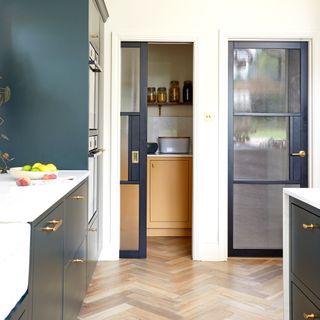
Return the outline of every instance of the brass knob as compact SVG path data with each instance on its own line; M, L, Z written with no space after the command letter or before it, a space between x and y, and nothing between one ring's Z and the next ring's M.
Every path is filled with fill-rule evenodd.
M305 319L319 319L320 317L320 315L319 314L309 313L311 314L303 313L304 320Z
M315 229L320 228L320 225L318 224L303 224L302 227L306 230L311 230Z
M295 156L300 157L302 158L306 156L306 152L303 150L298 151L300 152L295 153L291 153L291 156Z

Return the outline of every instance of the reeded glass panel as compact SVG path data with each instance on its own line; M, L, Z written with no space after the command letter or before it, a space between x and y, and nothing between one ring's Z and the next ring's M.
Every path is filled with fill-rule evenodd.
M234 116L234 179L252 179L275 180L289 180L289 159L288 155L289 141L289 123L287 117L262 117Z
M128 174L128 157L129 137L129 117L127 116L121 116L121 142L120 140L121 148L120 171L120 180L123 181L127 181L129 177Z
M120 219L120 250L139 250L139 185L135 184L130 185L128 184L122 184L120 187L121 192L120 196L121 200L120 208L121 214Z
M282 249L282 189L293 187L297 188L300 185L256 185L234 184L234 204L233 235L233 245L234 249Z
M122 48L121 51L121 112L139 112L140 108L140 48Z
M288 49L234 49L234 112L264 112L271 113L300 112L300 50Z

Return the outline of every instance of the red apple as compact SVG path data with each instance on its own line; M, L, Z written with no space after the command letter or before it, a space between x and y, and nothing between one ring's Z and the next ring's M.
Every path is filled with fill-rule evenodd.
M22 177L24 178L20 178L16 180L17 187L18 186L27 186L31 185L31 179L28 177Z
M57 177L57 175L55 174L44 174L42 178L43 180L47 180L56 179Z

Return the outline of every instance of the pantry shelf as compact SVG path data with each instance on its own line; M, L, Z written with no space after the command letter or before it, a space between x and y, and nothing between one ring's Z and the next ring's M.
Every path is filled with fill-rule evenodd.
M166 103L147 103L148 107L158 107L159 111L159 116L161 116L161 108L164 107L181 106L192 106L192 103L182 103L184 102L180 103L168 102Z

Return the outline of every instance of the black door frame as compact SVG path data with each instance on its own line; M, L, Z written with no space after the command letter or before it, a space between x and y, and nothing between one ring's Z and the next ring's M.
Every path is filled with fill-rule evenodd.
M282 249L233 249L233 196L234 174L234 163L233 122L234 113L233 108L234 95L233 88L233 66L234 62L233 49L248 49L252 48L271 49L301 49L300 68L301 75L300 88L301 92L300 101L301 105L300 118L300 146L301 150L308 150L308 42L292 42L240 41L229 41L228 46L228 256L250 257L248 256L261 257L271 256L276 257L282 256ZM248 183L265 184L300 184L301 187L308 187L308 151L306 157L301 159L301 170L300 174L301 178L299 181L290 180L286 181L265 181L243 180L237 182L244 184ZM295 114L289 115L291 120ZM288 115L284 113L282 116Z
M146 197L147 165L147 85L147 72L148 50L148 42L121 42L121 48L140 48L140 112L121 112L120 114L129 117L129 126L131 130L129 128L129 140L131 142L135 132L139 131L139 168L134 173L130 165L128 169L129 171L129 180L125 181L120 181L120 184L139 184L139 250L120 250L120 258L145 258L146 256L147 245L146 238ZM131 163L131 154L132 148L129 143L128 155L129 155L128 163ZM133 117L139 117L138 124L134 124ZM134 176L138 179L130 179L130 178Z

